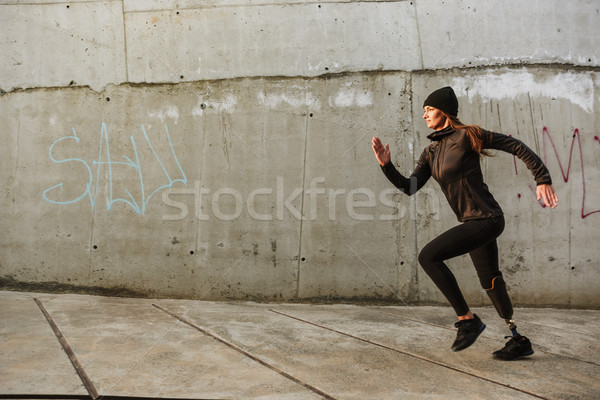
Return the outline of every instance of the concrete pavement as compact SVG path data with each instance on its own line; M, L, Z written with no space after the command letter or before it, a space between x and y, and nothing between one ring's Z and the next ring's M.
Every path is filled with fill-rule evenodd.
M521 332L532 339L535 355L512 363L493 360L490 353L503 346L507 329L491 307L474 309L489 326L471 348L455 354L448 349L455 336L453 311L445 307L403 307L399 306L224 303L185 300L113 298L81 295L49 294L0 291L0 398L75 399L99 398L264 399L600 399L600 310L517 309L515 316Z

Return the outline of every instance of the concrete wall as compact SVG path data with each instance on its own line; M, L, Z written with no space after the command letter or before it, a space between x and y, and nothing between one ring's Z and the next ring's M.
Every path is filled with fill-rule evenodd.
M590 0L556 1L303 1L264 0L258 5L248 0L40 1L4 1L0 6L0 75L1 179L0 281L2 286L210 299L298 300L321 299L387 300L421 304L446 302L415 261L420 247L457 222L433 179L412 199L396 192L383 176L369 146L372 135L390 143L398 170L409 174L428 139L421 113L425 95L443 85L452 85L460 98L460 119L521 138L543 157L552 173L561 204L555 210L544 209L535 201L533 181L524 164L505 153L484 161L486 181L506 212L507 227L499 241L502 268L516 304L598 307L600 303L600 202L600 72L600 2ZM488 304L467 256L449 261L471 305Z

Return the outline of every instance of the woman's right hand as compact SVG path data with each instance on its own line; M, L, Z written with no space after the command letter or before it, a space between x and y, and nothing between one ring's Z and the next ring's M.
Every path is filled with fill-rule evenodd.
M382 141L377 137L372 137L372 146L375 156L382 167L386 165L386 164L390 162L391 158L391 154L389 148L389 144L383 145Z
M558 198L554 189L552 185L548 184L542 184L537 186L536 191L536 196L538 201L543 200L545 206L550 206L548 207L555 208L558 204Z

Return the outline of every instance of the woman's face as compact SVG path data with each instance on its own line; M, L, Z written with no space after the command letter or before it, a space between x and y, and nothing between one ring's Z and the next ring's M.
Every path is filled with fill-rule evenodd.
M440 110L430 106L424 106L424 113L423 117L425 120L427 127L434 130L441 130L449 125L449 120Z

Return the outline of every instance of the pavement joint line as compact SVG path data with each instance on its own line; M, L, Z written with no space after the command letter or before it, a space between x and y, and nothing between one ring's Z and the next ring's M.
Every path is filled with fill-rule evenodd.
M438 328L455 331L455 329L450 328L446 326L436 324L407 317L395 314L386 312L378 308L375 308L376 311L382 314L407 320L414 322L431 326Z
M403 316L383 311L377 308L375 308L376 311L382 314L407 320L439 328L448 330L455 331L454 329L449 327L433 323L426 322ZM538 352L558 357L569 359L574 361L579 362L590 364L596 366L600 366L598 363L591 361L579 359L571 356L555 353L549 351L536 349ZM530 322L528 324L539 326L545 328L543 325ZM485 332L484 334L483 332L482 337L487 337ZM569 331L564 329L562 330Z
M60 330L52 318L38 298L33 298L33 299L40 309L54 332L58 340L68 357L89 394L92 400L96 400L100 397L93 383L87 374Z
M16 400L20 399L41 400L89 400L92 398L88 395L72 395L50 394L0 394L0 399L5 399ZM108 400L191 400L187 398L154 397L142 397L132 396L110 395L100 397L99 399ZM194 398L194 400L218 400L220 399L198 398Z
M294 376L267 362L245 350L223 338L205 329L185 318L176 314L171 311L156 304L152 304L152 306L162 311L189 326L208 336L237 351L249 358L274 371L286 378L310 390L328 400L339 400L320 389Z
M87 395L72 395L50 394L0 394L0 399L9 399L13 400L20 399L45 400L89 400L91 396Z
M433 364L464 374L498 385L505 387L509 389L515 390L534 397L545 400L550 400L550 399L526 390L501 382L450 366L438 361L432 360L422 356L375 342L344 332L306 320L273 309L269 309L269 311L310 325L320 328L348 337L388 350L393 351L408 356Z
M574 357L556 353L551 352L543 350L537 350L536 348L536 351L557 357L559 357L571 360L578 362L586 363L600 368L600 364L591 361L579 359Z

